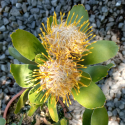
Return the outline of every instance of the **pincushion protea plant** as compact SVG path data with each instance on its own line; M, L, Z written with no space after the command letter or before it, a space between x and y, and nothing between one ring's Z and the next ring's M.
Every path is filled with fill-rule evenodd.
M106 40L90 42L94 36L92 33L92 28L89 24L88 14L83 5L77 5L72 8L68 15L66 20L63 19L64 14L60 13L60 21L57 20L56 12L55 14L47 19L47 29L42 22L43 28L41 28L42 34L39 35L42 41L42 43L33 35L26 31L18 29L11 36L14 48L10 47L9 50L10 54L20 61L26 64L11 64L11 72L15 79L18 84L23 88L27 88L21 96L17 104L16 108L15 113L18 113L28 99L30 102L31 108L28 113L29 117L33 114L37 108L47 101L48 105L49 112L53 120L54 121L60 124L68 124L63 118L63 123L59 120L56 107L57 102L60 97L62 97L64 104L65 102L68 107L71 103L69 95L72 95L80 104L86 108L86 109L83 115L83 124L88 125L108 125L108 117L107 112L104 106L106 99L103 93L99 87L95 83L100 80L107 75L107 71L114 65L110 64L106 66L101 65L93 66L89 66L91 65L103 62L115 56L118 50L118 47L115 42Z

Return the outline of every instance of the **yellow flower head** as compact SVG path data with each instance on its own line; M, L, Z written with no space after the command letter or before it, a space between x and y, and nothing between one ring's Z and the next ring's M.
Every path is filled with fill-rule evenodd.
M71 18L69 23L67 25L67 21L70 13L70 11L67 18L65 22L63 21L63 17L65 14L60 13L61 18L61 22L59 25L56 17L56 13L54 11L53 21L52 25L50 25L49 18L47 20L47 30L45 27L43 23L42 24L46 32L43 31L41 27L41 29L43 36L41 34L40 37L42 39L44 47L47 49L48 53L54 57L59 58L59 57L63 58L68 57L66 58L76 56L81 58L82 57L82 53L86 51L90 51L89 50L85 48L89 45L90 45L89 40L90 42L90 38L88 41L88 37L92 36L92 27L87 28L85 27L81 32L81 28L85 25L88 27L89 23L89 21L84 21L84 22L81 26L77 26L80 22L83 17L83 16L76 22L78 15L75 18L74 22L72 24L71 22L74 17L74 12ZM86 33L89 29L90 31L87 33ZM92 39L94 36L91 38Z
M66 99L69 99L69 96L71 92L72 88L80 90L79 89L79 85L78 85L80 78L81 74L77 69L77 64L71 60L69 59L63 60L59 59L61 60L49 60L47 61L42 65L39 64L39 69L34 70L33 74L35 74L32 76L36 78L33 80L38 81L36 80L40 79L40 82L38 84L40 83L41 85L39 89L37 90L39 91L43 90L47 90L45 96L46 94L46 97L45 102L46 100L50 94L55 97L62 97L64 102L68 100Z

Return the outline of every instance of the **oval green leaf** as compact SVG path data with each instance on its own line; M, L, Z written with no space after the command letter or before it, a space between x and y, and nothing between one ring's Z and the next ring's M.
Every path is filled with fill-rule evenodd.
M30 81L33 79L32 74L32 73L34 69L38 69L38 67L34 65L28 64L11 64L10 71L12 74L18 85L24 88L28 88L33 86L36 82L37 81L33 82L35 81Z
M83 114L82 121L82 125L91 125L91 115L92 117L93 110L87 109L85 109L85 112Z
M14 113L16 114L20 112L21 109L25 104L28 99L28 94L30 90L30 88L29 88L25 90L21 95L17 103L16 108Z
M87 87L82 87L78 90L81 92L77 94L75 90L73 89L72 88L73 95L76 100L77 101L83 106L86 108L90 109L99 108L97 107L102 107L104 104L106 99L103 93L99 87L93 82L91 82L91 84Z
M31 89L28 96L29 99L31 104L32 103L32 104L40 105L44 103L45 97L43 97L46 91L40 91L38 92L38 89L41 85L40 84L37 85ZM42 99L42 97L44 98ZM41 99L42 99L42 100Z
M88 13L87 10L85 10L85 7L81 4L81 5L74 5L73 8L71 10L69 15L69 17L67 17L68 19L67 19L67 26L69 23L73 23L75 20L76 19L76 22L78 22L78 21L83 16L83 18L81 20L78 24L77 26L79 26L82 25L86 21L89 20L89 16L88 16ZM86 27L87 25L86 23L84 26L82 26L81 31L86 27L87 30L87 27ZM72 18L72 16L74 12L74 15L73 18ZM76 17L78 15L78 18L76 19ZM72 20L71 19L72 18ZM70 21L72 21L70 22Z
M111 41L101 40L102 41L97 41L97 42L92 44L87 47L87 49L92 48L90 47L95 47L92 49L91 50L92 53L88 54L87 56L83 56L84 61L80 63L82 63L82 65L90 65L94 64L101 63L108 60L109 59L113 57L117 54L118 50L118 47L115 42ZM85 53L87 53L86 51Z
M9 51L10 55L17 59L17 60L26 64L31 64L36 65L36 63L32 61L29 60L20 54L15 48L11 47L9 47Z
M32 34L26 31L19 29L17 30L11 34L11 38L12 38L13 45L19 53L31 61L35 61L35 57L36 55L41 53L42 52L46 54L47 55L45 48L43 46L37 38Z
M6 124L6 120L4 118L0 118L0 123L1 125L5 125Z
M96 66L88 66L87 68L83 68L82 70L87 73L90 74L91 77L93 82L96 82L100 80L106 76L109 69L107 66L98 65Z
M52 124L55 125L68 125L69 124L68 120L69 119L63 118L61 120L56 123Z
M98 108L94 110L92 116L91 121L91 125L108 125L108 118L107 109L106 111L105 107L101 108Z
M48 101L48 107L49 113L53 121L58 122L59 119L58 116L56 104L56 98L51 96Z

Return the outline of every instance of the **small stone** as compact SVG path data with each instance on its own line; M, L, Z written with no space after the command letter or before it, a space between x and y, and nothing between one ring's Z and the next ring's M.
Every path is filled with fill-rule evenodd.
M105 15L101 16L101 21L104 21L105 17Z
M27 8L26 3L24 3L22 4L22 8L25 14L26 11L27 13Z
M109 117L112 116L112 112L110 111L108 111L108 115Z
M13 8L10 10L10 14L13 16L20 16L21 15L19 11L20 10L15 9L17 8Z
M101 24L99 20L97 18L97 23L96 23L98 28L100 28Z
M125 23L119 23L118 26L118 28L123 28L124 24Z
M17 22L11 22L11 24L10 24L13 28L17 28L18 26Z
M52 0L51 3L55 8L57 5L57 0Z
M117 110L115 108L112 112L113 116L117 116Z
M85 0L81 0L81 4L84 4Z
M7 66L2 64L1 66L1 70L5 72L8 72L7 67Z
M108 27L112 27L114 24L114 22L109 22L111 23L107 23L106 26Z
M9 4L5 1L1 1L1 7L4 8Z
M31 5L31 0L27 0L28 4Z
M17 0L10 0L11 4L13 5L17 3Z
M86 10L90 11L89 10L91 9L89 5L87 3L85 6Z
M3 18L3 22L5 26L6 25L9 24L9 20L7 18Z
M6 58L5 54L3 54L0 56L0 60L5 60Z
M121 1L119 1L116 3L116 7L120 7L121 5Z
M108 11L108 9L105 5L103 8L102 6L102 11L103 13L107 13Z
M61 8L61 5L58 5L56 8L56 12L59 13Z
M20 3L16 3L16 8L18 8L18 9L22 8L22 4Z
M116 35L113 35L111 38L112 41L117 42L118 41Z
M19 30L20 29L24 30L26 27L24 24L23 26L19 26Z
M33 15L30 15L29 19L28 17L28 23L31 23L34 19Z
M27 11L23 16L26 18L30 17L29 16L29 13Z
M37 4L37 1L35 0L31 0L32 5L34 8Z
M121 112L119 114L120 117L124 116L124 114L125 113Z
M4 92L0 93L0 99L3 99L4 97L4 93L2 93Z
M90 24L95 28L96 28L96 24L94 23Z
M39 12L39 8L33 8L29 11L33 14L38 14Z
M4 39L3 38L3 34L0 34L0 40Z
M10 7L6 6L4 12L8 13L10 9Z
M109 22L113 22L114 20L114 18L110 17L109 18Z
M14 59L14 64L19 64L19 61L16 59Z
M118 107L121 109L124 109L124 104L122 104Z
M0 31L5 31L6 29L6 27L4 25L0 27Z
M22 21L18 20L17 21L18 25L21 26L23 24Z
M31 28L33 28L34 30L35 26L35 22L34 20L31 24Z
M12 17L9 17L10 22L11 21L15 21L16 20L15 16L10 16Z
M125 50L121 52L123 53L122 54L125 56Z
M9 101L10 97L11 96L5 95L4 94L4 99L5 103Z

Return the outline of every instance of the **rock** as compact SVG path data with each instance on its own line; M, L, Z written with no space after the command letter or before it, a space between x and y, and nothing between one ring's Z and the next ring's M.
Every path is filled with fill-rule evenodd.
M109 94L109 85L105 84L102 86L102 90L105 95Z
M96 28L96 24L94 23L90 24L95 28Z
M7 66L2 64L1 66L1 70L5 72L8 72L7 67Z
M122 103L119 107L121 110L124 109L124 104Z
M114 24L114 22L109 22L111 23L107 23L106 26L108 27L112 27Z
M4 95L4 96L4 100L6 104L8 102L10 98L10 96L6 95Z
M16 8L18 8L18 9L22 8L22 4L20 3L16 3Z
M0 34L0 40L4 39L3 38L3 34Z
M4 12L8 13L10 9L11 8L6 6Z
M100 28L101 24L99 20L100 19L97 19L97 23L96 23L98 28Z
M22 4L22 8L25 14L26 11L27 13L27 8L26 3L24 3Z
M84 4L85 0L81 0L81 4Z
M114 20L114 18L110 17L109 18L109 22L113 22Z
M120 117L124 116L124 114L125 113L121 112L119 114Z
M117 110L115 108L112 112L113 116L117 116Z
M14 61L14 64L20 64L18 60L16 59L14 59L13 63Z
M55 8L57 5L57 0L52 0L51 3Z
M119 1L116 3L116 7L120 7L121 5L121 1Z
M3 99L4 97L4 93L2 93L4 92L0 93L0 99Z
M124 24L125 23L119 23L118 26L118 28L123 28Z
M107 13L108 11L108 9L105 5L103 8L102 6L102 11L103 13Z
M5 1L1 1L1 7L4 8L9 4Z
M125 32L123 32L123 36L125 37Z
M0 20L0 26L4 25L3 24L3 20Z
M89 10L91 9L89 5L87 3L85 6L86 10L90 11Z
M101 21L104 21L105 17L105 15L101 16Z
M33 15L30 15L29 19L28 17L28 23L32 23L30 22L34 21L34 19Z
M33 14L39 14L39 8L33 8L29 11Z
M0 60L5 60L6 58L5 54L1 54L3 55L0 55Z
M61 8L61 5L58 5L56 8L56 12L59 13Z
M4 25L0 27L0 31L5 31L6 29L6 27Z
M9 24L9 20L7 18L3 18L3 22L5 26L6 25Z
M37 4L37 1L35 0L31 0L32 5L34 8Z
M26 27L24 24L23 26L19 26L19 30L20 29L24 30Z
M17 3L17 0L9 0L11 1L11 5L12 3L13 5Z
M10 25L14 28L16 29L18 26L17 22L11 22L11 24Z
M13 16L12 16L10 17L9 18L10 21L15 21L17 19Z
M121 52L123 53L122 54L125 56L125 50Z
M112 112L110 111L108 111L108 115L109 117L112 116Z
M23 16L26 18L30 17L29 16L29 13L27 11Z
M89 21L95 23L95 15L91 15L89 19Z
M31 24L31 28L33 28L34 30L35 26L35 22L34 20Z
M20 10L15 9L17 8L13 8L10 10L10 14L13 16L20 16L21 15L19 11Z
M113 35L111 38L112 41L117 42L118 41L116 35Z
M23 24L22 21L18 20L17 21L18 25L21 26Z

